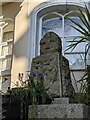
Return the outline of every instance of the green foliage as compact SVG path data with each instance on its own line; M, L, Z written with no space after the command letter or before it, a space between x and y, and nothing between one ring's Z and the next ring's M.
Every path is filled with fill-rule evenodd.
M27 110L27 109L29 102L28 96L29 98L28 93L29 95L29 89L27 88L23 88L19 87L21 88L15 88L12 90L12 94L11 94L16 101L17 99L20 103L21 114L20 117L21 115L21 120L23 119L23 117L27 118L26 117L27 112L26 114Z
M80 101L86 102L84 103L90 102L90 99L88 99L90 96L89 91L88 93L89 89L88 88L90 87L88 83L89 80L90 82L90 78L88 77L90 73L90 71L88 72L87 66L87 62L86 60L88 53L90 49L90 13L86 4L85 5L85 14L80 8L78 13L79 14L77 14L79 18L83 24L83 26L78 22L76 22L68 17L68 19L75 25L71 25L71 27L72 27L83 35L76 37L71 41L67 41L70 42L71 42L71 43L66 50L66 51L70 49L71 49L72 52L80 43L85 42L86 46L85 47L85 54L84 58L85 62L85 74L83 76L78 82L81 84L80 93L83 93L82 98L79 94L78 99ZM78 41L77 39L78 37Z
M77 14L82 23L83 23L84 27L80 24L81 23L76 22L68 17L68 18L71 22L75 24L75 26L73 25L70 26L72 27L83 35L76 37L71 41L67 41L69 42L72 42L68 47L66 50L66 51L70 49L72 49L72 52L80 43L85 42L86 43L85 50L85 62L86 64L86 59L88 52L90 48L90 13L86 5L85 3L85 13L83 13L83 12L80 8L78 13L79 14ZM77 39L78 37L78 41Z
M28 78L27 82L28 81L27 85L24 85L28 87L22 87L13 89L12 92L13 96L19 100L21 104L21 120L23 117L23 112L26 113L29 105L32 105L32 116L30 117L35 118L37 113L36 114L37 110L37 106L38 104L42 104L51 103L52 99L47 93L47 91L44 86L43 81L44 83L44 77L43 73L39 73L33 72L29 75L28 74ZM25 107L26 105L26 109Z

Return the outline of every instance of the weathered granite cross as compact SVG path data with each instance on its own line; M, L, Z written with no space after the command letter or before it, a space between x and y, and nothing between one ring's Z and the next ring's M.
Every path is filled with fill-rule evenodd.
M47 93L53 96L54 97L71 97L73 94L74 93L74 89L71 82L70 74L69 63L67 59L63 56L62 55L62 50L61 39L54 33L53 32L49 32L48 34L47 32L41 40L40 43L40 56L38 56L32 60L31 73L34 72L42 72L44 75L44 85L47 90L48 88Z

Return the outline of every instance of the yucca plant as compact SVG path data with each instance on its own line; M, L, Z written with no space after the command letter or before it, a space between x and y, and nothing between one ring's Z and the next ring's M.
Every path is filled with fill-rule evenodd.
M68 17L68 19L75 25L69 25L72 27L76 30L82 35L80 36L75 37L72 41L67 41L72 43L69 45L68 46L66 50L66 51L70 49L71 49L71 53L80 43L84 42L85 44L85 52L84 50L85 54L84 56L85 64L85 74L83 76L78 82L81 82L82 83L81 86L80 90L82 91L86 91L84 92L89 93L88 90L90 89L88 89L90 86L89 84L90 82L89 83L90 80L88 76L90 73L88 71L88 67L90 67L89 65L87 68L87 60L88 54L90 51L90 13L88 8L86 4L85 5L85 12L84 12L79 8L78 14L77 14L83 25L83 26L78 22L75 21ZM86 95L90 96L89 94ZM86 80L86 84L85 82Z
M67 52L68 49L72 49L72 52L77 46L78 45L83 42L87 43L86 44L85 49L85 62L86 64L86 59L88 52L90 48L90 13L85 3L85 10L84 14L83 12L80 8L78 14L77 13L78 16L76 17L80 17L79 18L82 22L84 26L84 27L79 23L73 20L68 17L68 18L71 22L75 24L75 26L73 25L69 25L72 27L80 33L83 35L75 37L72 41L68 41L68 42L72 42L72 44L70 44L66 50Z

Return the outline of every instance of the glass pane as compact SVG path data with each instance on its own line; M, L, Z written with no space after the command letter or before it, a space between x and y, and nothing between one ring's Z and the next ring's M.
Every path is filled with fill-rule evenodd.
M8 55L8 45L4 45L6 46L2 46L2 54L0 55L4 56Z
M81 33L74 29L71 25L72 25L78 28L76 25L69 20L65 18L64 21L64 27L65 27L64 31L64 35L67 36L80 36L81 34ZM71 17L71 19L76 22L77 22L83 26L82 22L81 21L78 17Z
M10 70L11 66L11 57L9 58L7 58L2 61L2 70Z
M42 34L43 36L46 32L53 31L54 31L58 34L60 35L58 36L62 36L62 19L58 18L51 18L53 19L46 20L42 22Z
M12 53L12 42L9 42L8 45L6 45L2 46L1 56L2 54L2 56L11 55Z
M9 42L8 45L8 55L11 55L12 53L12 45L13 47L12 42Z
M84 54L65 54L65 56L69 61L70 65L70 69L84 69L85 67Z
M12 31L10 32L5 32L3 35L3 40L4 42L8 40L13 39L13 32Z
M8 71L11 67L11 58L7 58L7 62L6 69L8 69Z
M82 42L78 44L73 50L73 51L71 50L73 49L69 49L68 51L65 52L71 52L72 51L73 52L85 52L85 47L87 43L86 42ZM73 44L75 42L70 42L68 41L73 41L75 37L69 37L65 38L65 43L66 49L67 49L69 45ZM80 39L75 39L78 41Z
M2 61L2 70L6 70L7 59L6 59Z
M73 86L76 92L82 92L80 91L81 83L77 82L78 81L82 78L85 73L85 71L79 70L81 71L76 70L78 71L71 71L71 77Z

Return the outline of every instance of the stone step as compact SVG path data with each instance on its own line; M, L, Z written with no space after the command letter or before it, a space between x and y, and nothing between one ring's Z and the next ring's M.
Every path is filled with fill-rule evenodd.
M64 98L66 97L62 98L54 98L54 101L52 101L52 104L69 104L69 98Z
M88 118L88 107L86 105L82 104L51 104L49 105L38 105L37 108L37 118L55 118L53 119L60 118L64 118L62 119L67 118L65 119L70 118L74 118L76 120L79 118L83 119L84 118ZM29 116L27 117L31 118L31 112L32 110L30 105L29 110Z

